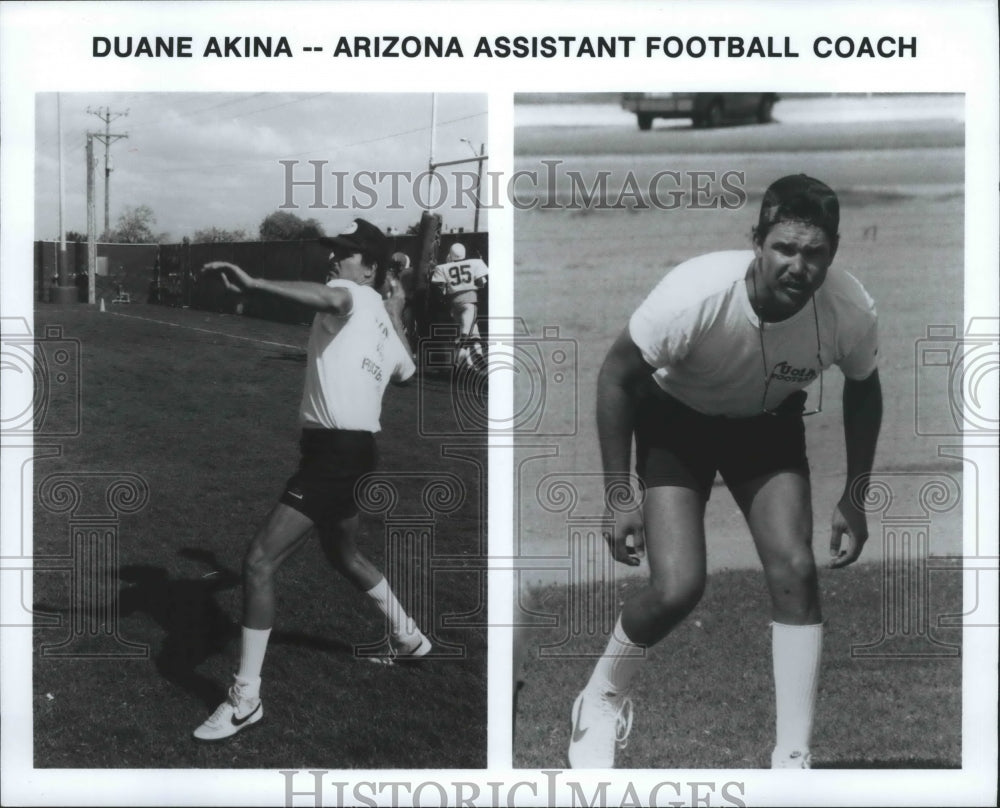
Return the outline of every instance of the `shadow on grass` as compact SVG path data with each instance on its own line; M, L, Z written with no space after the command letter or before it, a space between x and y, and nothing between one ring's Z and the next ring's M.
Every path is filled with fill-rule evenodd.
M205 564L211 571L196 579L171 578L165 568L148 565L128 565L121 568L119 576L124 583L119 595L119 610L122 617L147 613L166 633L154 660L157 669L165 679L183 688L203 702L207 709L213 708L224 695L224 684L198 673L198 668L210 658L225 651L230 643L240 639L241 625L222 609L215 600L216 594L241 585L241 575L221 565L214 553L198 548L184 548L177 552L180 556ZM345 642L301 633L275 631L270 642L310 648L330 653L352 653L352 647Z
M268 354L266 358L270 360L286 361L293 362L300 364L305 364L306 358L306 353L299 351L282 351Z
M149 565L126 565L119 570L119 577L123 584L119 594L119 612L122 618L140 614L148 614L166 633L154 660L157 670L169 681L180 686L197 697L210 709L219 700L219 684L197 672L197 667L225 648L228 642L239 635L239 626L215 601L215 594L238 586L241 581L239 574L219 566L213 552L185 547L178 555L204 563L213 569L197 579L172 579L165 568Z
M345 653L353 656L353 646L342 640L307 634L299 632L281 631L275 630L272 634L269 641L269 645L288 645L320 651L333 654L340 654Z

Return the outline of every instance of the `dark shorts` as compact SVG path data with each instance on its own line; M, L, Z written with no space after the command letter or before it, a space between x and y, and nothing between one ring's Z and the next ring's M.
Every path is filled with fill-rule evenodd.
M636 466L638 475L646 487L675 486L690 488L701 493L703 500L708 501L715 475L719 472L729 487L778 471L793 470L809 475L802 414L806 397L804 392L792 394L779 408L780 414L763 414L745 418L705 415L688 407L666 393L650 378L640 389L636 417Z
M362 431L316 429L303 429L300 441L301 457L298 471L289 479L279 501L304 514L319 526L353 516L358 512L355 496L355 487L360 477L375 470L377 457L374 433Z

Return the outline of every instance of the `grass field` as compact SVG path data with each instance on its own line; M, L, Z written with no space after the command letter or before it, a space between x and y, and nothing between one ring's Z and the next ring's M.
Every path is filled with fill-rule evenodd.
M860 278L879 310L879 366L886 405L875 470L886 475L898 515L920 513L918 490L935 479L962 488L961 461L938 453L939 446L961 442L953 425L950 435L927 435L926 423L946 424L953 402L945 375L920 363L920 346L932 326L963 328L964 263L963 128L959 121L916 121L733 127L707 133L685 129L640 133L621 127L526 127L517 131L515 168L548 176L544 160L557 159L555 191L540 183L537 207L515 215L515 309L532 334L554 333L578 358L572 390L549 388L560 403L546 414L553 432L548 453L538 450L536 438L525 435L517 479L519 502L515 541L522 550L524 601L547 604L543 612L561 616L555 633L567 631L566 605L585 602L579 588L609 583L600 545L586 559L574 558L570 536L594 529L584 516L601 513L600 461L594 412L597 372L609 347L634 310L667 271L688 258L716 250L748 249L763 188L782 175L804 171L828 182L841 196L840 248L834 263ZM708 593L699 610L658 646L636 684L636 726L619 765L632 768L765 767L774 732L766 592L746 526L727 491L714 491L706 515L709 572ZM868 517L872 537L858 565L822 576L824 611L829 623L814 745L818 767L953 767L961 764L962 671L958 659L863 659L850 657L849 646L880 635L880 595L888 592L880 515ZM516 767L565 767L571 707L606 642L606 632L571 637L564 650L589 657L541 659L540 647L553 638L527 633L527 671L513 744ZM664 169L689 178L692 172L742 172L746 201L737 208L566 206L573 176L590 188L601 171L607 173L607 203L631 175L640 189ZM831 510L843 489L845 472L841 409L842 377L835 369L824 378L823 414L805 421L813 487L814 551L821 563L826 558ZM931 553L945 557L963 552L961 497L954 497L949 510L925 514ZM938 611L960 612L961 576L932 575ZM615 569L616 607L645 578L645 566L634 575ZM564 479L576 489L556 504L539 495L545 480ZM549 558L563 559L564 569L554 573L533 571Z
M617 756L616 767L638 769L769 768L774 727L768 599L760 571L732 570L711 576L703 603L668 638L654 648L633 684L635 719L627 747ZM820 577L827 624L813 742L814 768L957 768L961 766L961 630L934 628L933 639L952 646L951 656L925 658L904 655L932 647L916 641L896 648L899 658L852 656L851 646L877 642L882 636L882 594L885 588L880 566L864 565L848 571L826 571ZM515 768L565 768L572 704L607 640L603 632L566 638L567 608L581 597L573 588L551 587L534 593L538 607L560 617L560 628L535 630L535 649L525 666L525 683L519 696L514 746ZM961 573L956 570L932 573L929 607L932 616L961 612ZM634 581L618 586L619 603Z
M57 615L63 626L36 628L33 672L35 767L459 768L485 766L486 754L485 541L485 439L478 434L436 438L455 426L448 379L432 379L387 391L379 440L381 470L400 496L390 516L397 531L418 522L431 532L430 555L386 568L387 557L402 554L378 516L363 516L361 547L386 573L412 615L422 615L440 653L418 664L384 667L357 657L354 649L385 637L380 612L328 567L314 542L283 566L277 583L278 615L264 669L265 721L225 743L205 746L190 739L191 731L221 702L239 660L240 568L245 545L299 460L296 416L304 371L305 327L155 306L118 307L102 315L92 307L45 305L36 312L35 334L59 324L64 338L78 341L81 358L82 424L79 437L61 440L62 453L35 461L35 491L53 474L68 473L85 494L77 509L57 513L35 500L34 547L39 569L69 552L71 530L101 522L93 514L112 514L96 473L137 475L148 488L148 505L116 519L119 555L107 570L35 572L34 603L40 622ZM113 617L97 615L71 635L80 614L70 578L117 596L119 638L148 648L148 656L122 656L130 649L107 639ZM454 474L466 492L450 504L423 494L426 481ZM49 656L70 635L72 656ZM72 409L54 402L51 418Z

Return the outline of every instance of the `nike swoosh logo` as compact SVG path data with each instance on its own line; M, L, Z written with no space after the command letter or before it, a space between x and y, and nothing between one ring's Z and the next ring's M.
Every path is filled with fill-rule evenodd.
M290 491L289 490L288 495L293 497L299 500L303 500L303 496L304 495Z
M582 713L583 700L581 699L574 725L572 737L572 743L578 743L582 740L589 730L589 727L581 730L579 728L580 717Z
M231 718L231 722L233 726L241 726L261 709L263 703L259 702L257 706L253 711L242 718L237 718L234 714Z

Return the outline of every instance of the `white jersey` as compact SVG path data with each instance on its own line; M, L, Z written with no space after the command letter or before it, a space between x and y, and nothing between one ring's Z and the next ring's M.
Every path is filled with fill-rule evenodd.
M746 417L761 413L765 385L767 390L766 409L776 408L791 392L804 388L831 364L837 364L848 378L862 380L876 369L877 319L874 303L859 282L850 274L831 267L824 282L814 295L816 316L811 302L785 321L761 323L751 305L745 282L746 271L754 259L753 251L729 251L709 254L684 262L668 273L630 318L629 333L647 363L658 369L653 378L664 391L702 414Z
M306 377L300 410L300 421L302 426L376 432L380 430L382 396L390 380L404 381L416 371L409 352L398 337L380 296L374 289L346 280L331 280L327 287L349 289L353 300L352 311L342 316L322 312L315 315L309 336Z
M473 291L482 286L481 280L488 276L488 266L480 259L471 258L437 265L432 272L430 280L432 285L443 289L445 295L449 296L464 292Z

